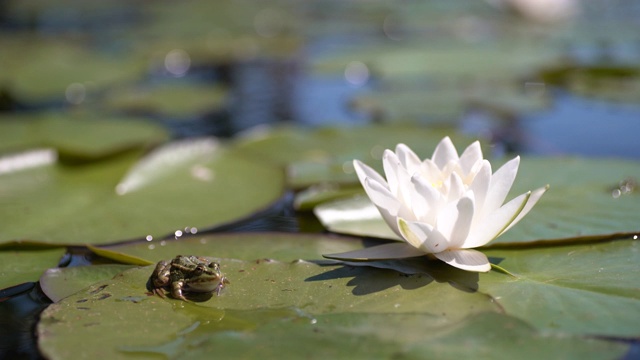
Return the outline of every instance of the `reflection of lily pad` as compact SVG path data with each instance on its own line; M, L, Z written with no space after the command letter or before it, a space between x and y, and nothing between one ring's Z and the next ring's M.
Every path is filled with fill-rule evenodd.
M150 154L132 169L133 159L129 156L116 158L91 165L70 168L56 164L4 175L0 179L1 184L0 203L12 205L0 207L0 216L4 221L0 230L0 241L23 239L60 243L98 243L150 236L164 236L179 229L209 227L241 218L263 209L281 196L284 182L282 172L278 169L241 158L227 152L213 139L171 144Z
M35 282L46 269L57 266L66 249L62 248L57 249L39 250L34 249L30 250L21 249L20 251L9 249L0 250L0 261L3 265L0 268L0 289L1 289L27 282Z
M450 128L428 128L409 125L396 125L394 126L376 126L323 128L313 130L305 129L283 128L254 133L237 140L232 149L244 155L288 167L288 182L295 187L303 187L317 183L327 181L352 183L357 181L352 165L352 159L358 159L374 165L381 164L380 160L384 150L388 148L394 148L399 143L405 143L418 153L431 154L440 140L445 136L450 135L455 143L468 144L473 141L462 135L456 134L455 130Z
M490 244L521 243L542 240L558 240L568 238L583 240L640 233L638 189L624 194L619 188L619 182L629 178L636 179L640 178L640 165L631 161L561 158L524 158L521 163L520 170L509 199L518 194L549 184L551 187L529 214L518 224ZM366 197L358 197L321 205L316 209L316 213L327 228L333 231L351 234L397 239L388 228L375 208Z

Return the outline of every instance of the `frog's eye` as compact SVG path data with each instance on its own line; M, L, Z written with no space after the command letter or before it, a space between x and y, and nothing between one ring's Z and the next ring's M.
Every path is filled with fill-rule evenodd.
M195 269L194 268L194 273L197 275L199 275L203 273L205 269L206 268L202 265L197 265Z
M213 262L209 264L208 267L214 269L218 269L219 267L219 265L217 263Z

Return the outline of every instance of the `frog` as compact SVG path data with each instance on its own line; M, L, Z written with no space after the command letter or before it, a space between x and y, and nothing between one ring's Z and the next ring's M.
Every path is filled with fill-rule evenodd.
M191 255L186 256L178 255L169 262L163 260L158 262L147 284L148 289L153 293L165 299L164 290L168 290L173 298L185 301L189 301L183 294L192 292L197 293L215 293L219 296L221 292L229 282L225 275L221 272L219 263L209 260L205 258Z

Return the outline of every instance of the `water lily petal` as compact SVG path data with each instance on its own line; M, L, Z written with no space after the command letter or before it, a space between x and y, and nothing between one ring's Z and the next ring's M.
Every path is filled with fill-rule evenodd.
M421 200L414 197L415 191L411 181L411 177L405 168L401 166L399 166L396 173L397 177L398 188L396 196L408 209L413 209L414 203L416 200L419 201Z
M448 241L443 235L428 224L419 222L408 222L401 218L398 218L398 227L403 238L412 246L426 253L436 253L445 250L448 246Z
M434 254L434 256L448 264L466 271L483 272L487 272L491 270L491 265L485 254L475 250L470 250L449 250Z
M417 172L418 172L421 166L421 160L409 147L401 143L396 146L396 154L403 167L405 167L410 176L413 176Z
M366 178L371 178L381 184L388 187L386 180L376 171L367 165L358 160L353 160L354 168L359 179L363 186Z
M456 207L458 214L456 221L449 238L449 248L457 248L462 247L466 240L470 230L474 214L474 203L473 194L469 193L458 201Z
M400 165L400 162L395 153L388 149L383 152L383 166L385 174L389 188L393 194L397 196L399 192L399 188L397 171Z
M475 141L466 148L460 157L460 165L464 175L467 175L475 164L483 159L482 152L479 141Z
M497 210L490 213L479 223L474 224L470 233L462 248L472 248L482 246L486 244L497 237L506 230L524 208L532 192L528 192L520 195L501 207Z
M516 217L498 236L505 232L521 220L533 207L540 199L549 187L549 185L545 186L537 189L531 192L531 194L528 200L523 208Z
M358 261L376 260L397 259L421 256L426 255L422 251L411 246L405 243L390 243L347 252L331 254L322 254L326 258L339 260Z
M447 190L446 197L447 195L447 201L452 201L460 198L464 194L466 189L464 184L460 176L454 171L449 177L445 183Z
M430 223L434 223L436 218L435 217L436 213L435 209L438 209L443 201L441 194L429 183L422 177L418 175L414 175L411 179L414 191L415 191L413 205L413 211L419 221Z
M377 207L382 208L386 210L392 215L397 216L402 205L400 201L384 186L375 180L371 178L366 178L364 182L364 188L368 196L371 200Z
M482 212L487 192L489 188L492 176L491 171L491 164L486 160L482 160L480 168L477 173L473 181L469 186L469 190L474 193L474 197L476 209L475 219L478 219L482 217Z
M518 155L515 158L507 162L492 175L490 185L485 200L483 209L485 212L489 212L493 211L501 206L505 200L507 195L509 192L515 179L518 170L520 159Z
M433 186L440 186L444 179L442 176L440 168L430 159L425 159L422 163L420 169L420 173L423 178Z
M441 169L445 167L451 160L458 161L459 158L456 149L451 140L448 136L440 141L435 150L432 157L432 161Z

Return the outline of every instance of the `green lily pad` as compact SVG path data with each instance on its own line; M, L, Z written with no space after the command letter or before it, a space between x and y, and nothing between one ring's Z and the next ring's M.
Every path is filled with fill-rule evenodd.
M489 294L507 313L520 318L540 329L547 331L559 331L568 333L603 336L637 338L640 333L640 324L634 314L640 313L640 281L636 275L637 264L640 260L640 242L636 240L619 240L594 244L511 250L487 250L486 253L490 258L502 260L498 264L516 275L516 278L504 276L495 272L491 272L481 278L479 291Z
M74 103L92 100L91 96L99 89L134 78L144 73L145 64L135 58L113 54L109 55L90 51L75 42L47 37L27 36L15 34L0 37L0 47L13 50L0 53L0 66L3 70L0 76L0 83L6 84L9 88L18 98L30 101L64 101L68 98L70 102Z
M259 352L260 345L287 338L286 345L278 346L279 356L296 356L313 347L313 356L348 354L366 356L376 349L378 355L401 350L413 357L423 358L426 354L447 358L476 355L483 357L497 352L511 354L526 348L536 349L531 355L578 355L588 353L595 358L609 358L612 353L621 354L628 348L627 344L584 338L580 335L636 336L640 331L632 316L640 302L634 290L639 286L632 270L638 259L623 256L635 248L637 241L620 241L611 243L542 249L492 250L490 256L504 258L503 264L513 270L517 277L494 272L479 275L452 268L438 261L424 261L423 273L409 276L387 269L301 261L281 262L273 260L249 261L216 258L230 282L220 296L193 303L147 295L145 285L153 266L128 270L112 279L99 282L52 305L43 312L38 328L40 351L49 358L68 358L72 352L89 356L98 353L112 357L163 355L167 357L195 357L216 345L216 354L227 357L243 356L251 358L268 354L269 347ZM223 250L225 246L210 237L200 249L203 254ZM315 242L334 241L315 234L316 240L304 239L300 248L313 248ZM250 235L260 240L260 234L244 234L245 239L235 238L239 255ZM540 298L552 300L553 308L543 301L529 307ZM273 255L263 242L264 257ZM561 263L568 255L576 258L568 263ZM257 242L246 246L257 252ZM105 313L119 314L111 317L97 316ZM196 249L187 243L187 251ZM621 309L620 315L608 316ZM521 299L528 290L527 301ZM144 332L152 326L154 332Z
M339 252L352 250L362 247L362 240L348 237L307 234L275 233L259 233L237 233L196 235L184 236L177 240L155 240L143 242L112 245L100 248L102 257L114 258L107 253L123 254L140 259L145 259L153 263L163 260L171 259L180 254L185 255L190 254L220 258L230 258L248 261L254 261L267 258L282 261L293 261L299 259L311 260L316 259L321 259L321 254L327 251L334 251Z
M117 110L135 113L142 113L159 114L174 117L185 117L199 115L222 108L228 100L228 89L217 87L198 85L176 84L178 85L165 84L147 89L136 88L124 89L117 89L111 92L106 101L108 106Z
M550 188L527 216L514 227L488 245L519 244L546 241L561 241L567 239L581 241L624 236L640 233L640 223L637 215L640 211L640 193L631 185L640 178L640 164L632 161L607 159L551 158L525 158L521 162L519 173L508 199L530 190L549 184ZM367 198L362 196L319 205L315 210L316 214L329 230L342 233L392 239L399 239L386 225L375 208Z
M0 289L2 289L28 282L36 282L44 271L49 268L57 266L60 260L67 250L65 248L45 249L22 249L15 248L11 249L4 249L0 251L0 261L3 265L0 269Z
M452 128L428 128L405 124L403 125L380 125L353 127L336 127L315 129L285 128L256 131L238 139L232 145L233 150L250 157L288 167L288 183L296 189L323 182L355 183L357 179L352 164L352 159L359 159L380 168L383 151L388 148L393 148L399 143L403 142L419 153L432 153L436 145L443 137L450 135L455 143L472 143L472 139L456 133Z
M234 334L220 332L215 334L200 332L187 336L199 345L188 352L187 358L195 358L216 352L232 358L245 358L250 359L286 357L312 359L340 358L359 359L384 358L423 359L459 359L463 358L486 359L502 359L578 358L603 359L624 355L628 345L598 340L541 334L527 324L505 315L493 313L483 313L454 324L442 326L434 325L431 317L420 314L405 315L345 313L314 316L313 324L297 318L271 322L256 329L254 336L229 336ZM146 348L147 352L153 353L154 348Z
M528 91L523 85L520 89L514 82L502 81L485 82L479 81L464 83L453 82L444 78L439 79L425 79L421 82L415 79L407 81L388 81L379 89L369 94L357 96L351 103L356 110L363 112L380 121L395 123L402 121L418 122L422 124L458 124L465 113L471 107L478 107L502 115L506 118L523 113L541 110L547 107L550 101L549 95L545 92L543 87L538 86L538 91Z
M411 78L416 75L446 76L461 79L469 78L480 79L506 79L528 74L533 69L546 65L556 63L560 57L559 49L551 46L541 46L530 40L519 39L514 41L468 43L460 42L453 44L437 44L425 47L423 42L409 41L398 43L380 43L373 46L351 48L340 54L331 54L314 60L314 68L321 72L344 72L347 65L354 60L360 61L368 66L371 72L385 79Z
M137 148L144 148L160 143L168 138L167 132L161 127L143 119L126 117L118 118L98 118L97 114L77 113L62 113L47 113L34 116L0 116L0 152L5 152L29 149L35 147L52 147L58 152L58 156L66 160L93 161Z
M282 172L273 166L260 164L229 153L214 139L202 139L169 144L148 155L135 165L132 156L121 156L88 166L70 167L53 164L0 176L0 205L0 216L4 224L0 230L0 242L25 239L62 244L96 244L149 236L157 238L187 227L192 231L240 219L267 207L282 195L284 180Z
M133 266L127 265L109 264L107 265L79 266L62 268L51 268L45 271L40 278L40 285L44 293L54 302L56 302L85 288L97 282L109 279L122 272L131 268Z
M38 328L40 350L49 358L64 357L70 351L87 356L99 352L105 357L123 356L123 350L142 347L162 347L183 337L187 341L178 345L183 355L191 346L192 337L203 333L228 333L231 329L252 336L251 329L273 321L281 321L294 316L310 324L316 314L352 312L367 314L423 314L425 320L435 326L459 321L469 314L498 310L484 294L460 291L446 283L440 283L427 276L402 277L395 271L376 269L318 265L302 261L283 263L274 261L250 262L227 259L217 259L231 282L220 297L215 296L207 301L193 304L167 298L146 295L145 284L154 266L128 270L111 280L99 282L48 307L42 315ZM101 313L112 313L118 316L95 316ZM189 331L198 326L204 327L195 332ZM142 330L150 327L154 328L153 333ZM238 322L240 317L251 321ZM144 337L131 335L145 333ZM153 326L162 322L162 327Z

